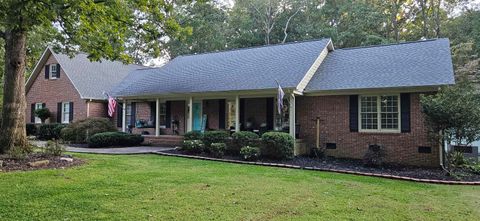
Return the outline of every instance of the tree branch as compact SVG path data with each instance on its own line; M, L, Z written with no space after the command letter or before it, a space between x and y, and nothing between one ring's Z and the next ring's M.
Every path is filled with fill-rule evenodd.
M284 37L282 41L282 44L285 43L286 40L288 35L287 30L290 22L293 17L297 14L298 14L298 13L302 7L300 7L294 12L296 13L294 13L288 18L284 28Z

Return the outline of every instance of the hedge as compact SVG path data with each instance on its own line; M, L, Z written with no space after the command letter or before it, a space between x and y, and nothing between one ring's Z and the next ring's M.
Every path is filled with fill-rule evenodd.
M136 146L141 144L144 140L144 139L141 135L135 134L130 134L122 132L104 132L102 133L98 133L88 138L87 143L88 141L88 146L92 148L104 147L119 146Z
M63 140L68 141L75 143L86 143L88 138L98 133L111 132L116 132L117 128L114 125L109 119L105 118L87 118L82 120L73 122L61 131L61 136Z
M208 147L213 143L225 143L225 142L229 137L229 133L226 131L222 131L218 130L220 131L208 131L203 134L203 138L202 140L206 147Z
M51 124L41 124L39 127L36 135L38 139L43 140L59 139L60 137L61 130L67 126L65 124L53 123Z
M294 155L294 141L291 135L287 133L281 132L267 132L262 135L262 147L261 152L262 156L269 158L276 159L292 159Z

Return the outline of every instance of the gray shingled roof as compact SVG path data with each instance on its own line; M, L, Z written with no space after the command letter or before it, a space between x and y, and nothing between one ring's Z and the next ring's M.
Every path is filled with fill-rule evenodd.
M115 96L126 96L155 95L175 93L214 92L225 91L267 89L273 89L277 87L275 80L279 81L283 88L293 88L297 86L322 51L329 43L331 39L320 40L250 48L220 52L177 57L162 67L154 69L148 69L132 71L114 90Z
M135 65L126 65L121 62L103 60L100 62L92 62L88 59L86 54L80 53L71 58L68 55L56 53L52 52L64 71L72 82L82 98L87 99L106 99L105 95L103 95L103 92L110 92L112 88L121 82L128 74L130 72L136 69L144 68L143 66Z
M454 84L454 77L451 56L448 39L438 39L389 45L344 49L339 49L329 53L307 86L305 92L330 90L402 87L431 86Z

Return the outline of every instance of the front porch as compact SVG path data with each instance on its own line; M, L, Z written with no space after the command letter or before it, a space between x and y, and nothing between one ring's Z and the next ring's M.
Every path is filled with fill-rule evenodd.
M283 131L291 134L294 138L298 138L300 127L295 120L295 94L291 93L285 95L283 108L280 115L278 112L278 107L275 93L262 95L209 96L171 97L123 99L120 105L121 119L119 123L122 131L146 135L144 136L153 142L158 142L163 139L168 144L173 136L181 136L187 132L194 131L227 130L232 133L238 131L251 131L260 135L268 131ZM182 139L175 138L177 143Z

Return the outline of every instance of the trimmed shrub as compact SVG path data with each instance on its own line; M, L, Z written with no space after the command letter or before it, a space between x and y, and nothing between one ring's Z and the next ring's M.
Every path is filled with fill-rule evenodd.
M205 147L204 143L200 140L185 140L183 143L182 150L187 152L190 153L201 153L203 152Z
M211 154L215 157L219 158L223 157L226 149L226 144L224 143L212 143L208 149Z
M260 149L256 147L245 146L240 149L240 154L243 156L244 160L251 161L257 160L260 155Z
M92 136L99 133L110 132L117 132L117 128L114 125L109 119L105 118L87 118L82 120L74 122L70 124L65 128L61 132L61 136L64 141L69 141L75 143L83 143L87 142L87 139Z
M202 140L203 138L203 133L202 133L199 131L191 131L184 134L184 140Z
M262 143L260 143L259 135L253 132L249 131L239 131L241 132L236 132L232 134L232 139L233 145L230 149L233 155L234 154L239 154L239 152L242 147L249 146L258 146Z
M374 167L378 167L384 165L385 162L386 152L384 147L379 145L370 145L366 153L363 158L363 164L366 166Z
M144 139L141 135L135 134L130 134L122 132L105 132L101 133L97 133L94 135L88 138L87 143L88 141L88 146L92 148L102 147L121 146L136 146L141 144L144 140Z
M267 132L262 135L262 144L261 154L266 157L274 159L292 159L294 155L294 141L292 137L288 133L280 132Z
M229 137L229 133L226 131L208 131L204 133L203 138L202 140L205 145L205 146L209 147L212 143L224 143Z
M37 125L32 123L27 123L26 126L26 130L27 136L36 136L37 134Z
M466 165L470 164L469 163L462 152L458 151L452 151L448 153L447 158L448 163L450 167L460 167Z
M46 119L50 118L51 117L51 113L48 108L39 108L41 109L36 109L34 112L34 116L38 117L39 119L40 117L41 122L44 123Z
M37 138L41 140L45 140L58 139L60 138L60 131L67 125L57 123L54 123L50 124L43 124L39 126L37 134Z
M56 156L61 156L64 151L65 151L65 147L63 145L59 144L59 142L55 140L56 141L49 140L51 141L48 141L44 149L43 148L43 153L47 155Z

